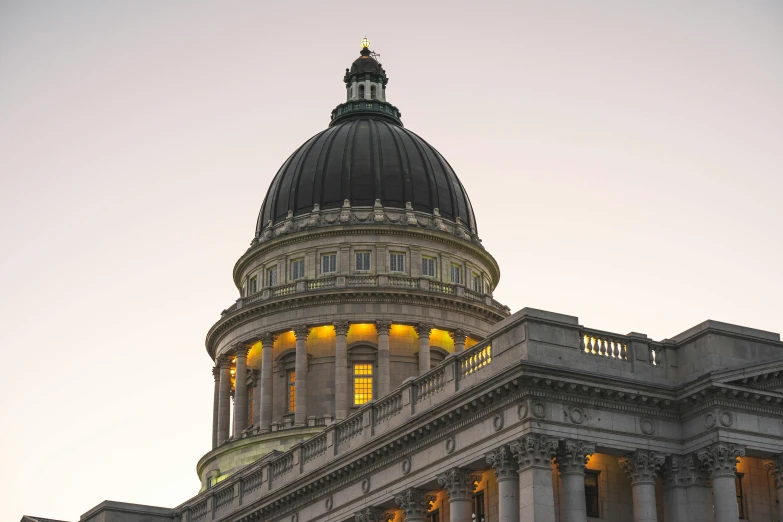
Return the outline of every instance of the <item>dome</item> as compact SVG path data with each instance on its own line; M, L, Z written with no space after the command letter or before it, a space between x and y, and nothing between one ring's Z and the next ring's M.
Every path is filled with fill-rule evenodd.
M260 212L256 232L257 237L271 220L274 225L285 219L290 209L294 216L311 212L316 204L323 210L340 208L347 199L351 206L373 206L378 199L384 207L405 209L408 201L414 210L431 214L438 208L441 218L456 222L457 218L471 230L476 230L474 214L467 194L451 167L439 152L416 134L380 115L358 113L315 135L292 154L279 170L269 188Z

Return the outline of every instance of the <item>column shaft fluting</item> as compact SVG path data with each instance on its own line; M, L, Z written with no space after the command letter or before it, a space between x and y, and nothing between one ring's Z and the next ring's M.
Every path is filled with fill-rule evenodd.
M349 409L349 392L347 366L348 366L347 353L347 336L350 326L349 321L338 321L334 323L335 337L335 395L334 399L335 403L335 420L342 420L347 418Z
M212 371L214 382L213 414L212 437L212 449L216 448L218 444L218 433L219 411L220 380L220 370L219 366L212 367Z
M272 393L272 367L274 336L270 333L262 335L262 354L261 381L261 395L259 399L260 405L260 433L267 433L271 430L272 408L273 400Z
M389 341L389 335L391 324L389 321L376 321L376 329L378 336L378 397L382 397L386 395L390 392L390 364Z
M310 329L305 326L297 326L294 330L296 338L295 373L295 407L294 426L299 427L307 426L307 364L308 366L306 342Z
M430 353L430 336L432 328L430 325L424 324L420 324L415 327L415 329L419 338L419 351L418 355L419 363L419 374L421 375L428 372L431 368Z
M235 350L236 360L234 410L234 434L238 439L247 427L248 416L247 393L247 359L248 347L243 345L238 345Z
M231 389L230 370L230 362L225 356L221 356L219 361L220 373L219 398L218 417L218 425L217 446L221 445L229 438L231 397L230 396Z

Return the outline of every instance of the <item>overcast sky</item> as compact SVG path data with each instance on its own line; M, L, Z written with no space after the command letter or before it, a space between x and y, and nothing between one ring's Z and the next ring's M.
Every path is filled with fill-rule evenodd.
M197 492L196 461L210 448L213 382L204 343L207 330L236 298L231 269L252 239L257 214L273 174L296 147L328 125L330 110L344 99L343 71L358 55L360 38L367 34L390 77L387 98L402 110L404 124L430 142L450 161L471 196L484 246L499 260L502 276L495 297L515 310L528 306L579 316L581 324L618 333L637 331L662 340L708 319L783 332L783 209L783 5L780 1L410 2L320 2L0 1L0 346L4 365L0 403L2 462L0 520L18 520L24 513L72 521L104 499L174 507Z

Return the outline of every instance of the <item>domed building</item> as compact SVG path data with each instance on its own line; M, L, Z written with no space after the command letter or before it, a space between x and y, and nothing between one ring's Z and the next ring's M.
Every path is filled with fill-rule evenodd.
M207 334L206 349L214 364L212 446L196 464L201 489L177 507L167 508L105 501L82 515L81 522L698 522L783 521L783 345L780 334L709 320L663 341L634 331L624 334L586 327L574 316L528 308L513 313L491 297L501 277L497 262L482 245L469 196L446 159L429 143L403 126L400 111L387 100L388 77L364 39L359 57L345 73L346 99L332 111L330 126L307 141L285 160L266 191L250 247L234 265L233 277L240 295ZM645 297L629 294L585 297L635 301Z

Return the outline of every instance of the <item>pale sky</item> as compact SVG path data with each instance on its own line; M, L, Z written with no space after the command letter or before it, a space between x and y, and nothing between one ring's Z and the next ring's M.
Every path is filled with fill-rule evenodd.
M776 1L702 1L378 2L0 1L0 348L5 366L0 405L2 462L0 520L19 520L24 513L72 521L104 499L173 507L197 493L196 461L210 448L213 382L203 339L208 329L237 297L231 270L252 239L256 217L273 174L296 147L328 125L329 113L344 97L343 72L358 55L360 38L367 34L390 77L387 98L401 109L404 123L448 158L471 197L483 243L500 263L502 278L494 296L515 311L526 306L579 316L583 325L619 333L642 332L662 340L708 319L783 332L783 210L783 3Z

